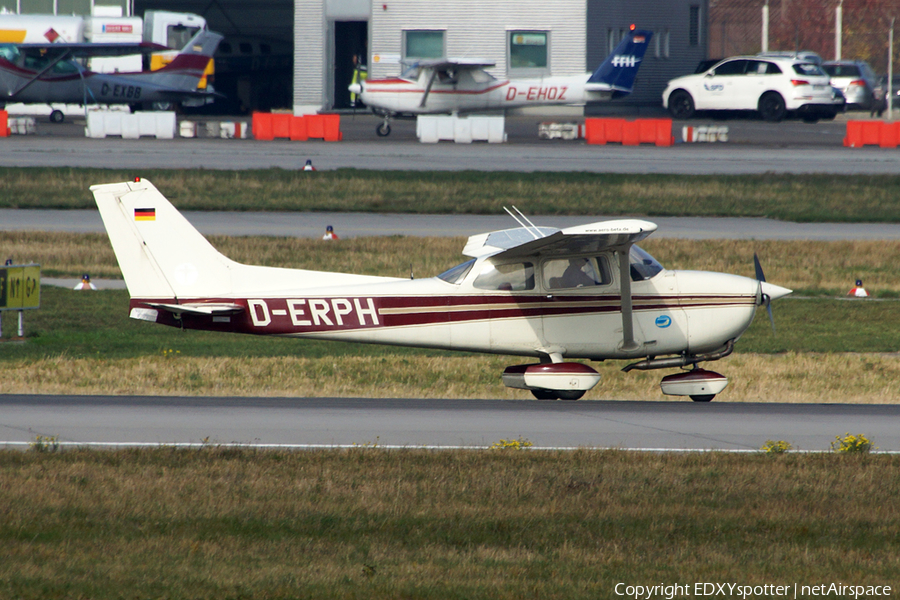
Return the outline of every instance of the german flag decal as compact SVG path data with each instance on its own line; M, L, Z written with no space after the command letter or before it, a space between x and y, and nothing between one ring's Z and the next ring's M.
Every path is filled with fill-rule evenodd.
M155 208L134 208L134 215L135 221L155 221L156 215Z

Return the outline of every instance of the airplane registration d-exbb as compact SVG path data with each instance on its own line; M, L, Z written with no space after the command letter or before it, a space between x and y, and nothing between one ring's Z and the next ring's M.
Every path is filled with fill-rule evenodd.
M599 372L575 359L633 361L623 369L683 368L682 372L666 376L661 383L663 393L707 402L727 386L726 377L696 366L729 355L741 334L748 328L758 307L791 291L766 282L757 260L757 279L719 273L667 270L636 244L657 229L655 224L641 220L612 220L563 229L536 226L519 214L520 227L471 236L462 252L470 259L433 278L413 280L238 264L218 252L148 180L91 186L129 292L132 318L181 328L457 350L533 357L532 363L508 367L501 377L506 386L529 390L539 399L577 399L599 382Z
M223 36L207 30L200 30L168 65L158 70L129 73L100 73L89 70L74 59L102 56L121 56L168 49L154 44L84 43L0 44L0 104L18 102L29 104L69 103L74 104L124 104L133 105L180 102L189 99L209 99L219 94L198 89L198 85ZM51 115L52 120L59 122L63 120L62 112L53 111L59 115Z
M475 59L424 59L409 63L400 77L369 79L350 85L349 90L376 113L384 116L384 121L375 131L382 137L390 134L390 119L399 115L435 114L498 110L541 105L582 105L589 101L602 101L630 94L633 88L634 81L652 35L651 31L631 31L594 72L579 75L507 80L499 80L484 70L496 65L492 62Z

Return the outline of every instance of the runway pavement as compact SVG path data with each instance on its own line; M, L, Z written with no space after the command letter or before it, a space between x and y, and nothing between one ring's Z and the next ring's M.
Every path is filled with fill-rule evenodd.
M558 115L508 117L508 144L417 143L413 121L398 121L390 138L378 138L373 131L379 120L370 114L342 115L344 141L329 143L315 140L306 142L179 138L173 140L108 138L104 139L83 138L83 123L61 126L39 123L38 135L0 138L0 166L88 167L130 169L140 176L142 170L166 168L193 169L298 169L310 158L319 169L429 170L576 171L643 174L648 173L704 174L821 173L854 175L871 174L895 174L900 171L900 152L896 149L842 147L847 118L813 124L791 121L774 124L753 120L716 120L709 118L673 123L673 131L678 139L683 124L698 126L712 124L728 126L730 131L728 143L676 144L672 147L605 145L586 145L583 140L539 140L536 131L541 121L583 121L583 117Z
M615 448L649 450L710 450L757 451L768 440L785 440L801 451L827 451L837 435L862 432L883 451L900 451L900 405L807 405L670 402L445 400L328 398L212 398L0 395L0 447L27 448L37 435L56 438L65 445L110 447L139 445L232 444L304 448L360 446L449 448L464 447L484 448L501 439L525 438L539 448Z

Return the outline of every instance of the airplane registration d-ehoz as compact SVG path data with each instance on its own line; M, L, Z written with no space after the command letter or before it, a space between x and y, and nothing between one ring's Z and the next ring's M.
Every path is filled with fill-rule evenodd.
M707 402L727 386L727 377L697 366L727 356L753 319L757 308L791 291L766 282L757 259L755 279L722 273L667 270L636 244L657 230L654 223L635 219L605 221L564 229L536 226L518 212L519 227L471 236L462 252L469 259L437 276L418 280L246 265L234 262L217 251L148 180L98 185L91 188L129 291L131 318L182 328L456 350L530 357L537 362L509 366L501 376L505 385L530 391L538 399L577 399L600 382L598 371L573 359L631 361L623 370L677 368L682 371L662 378L661 392Z
M391 119L400 115L410 115L491 111L541 105L582 105L589 101L604 101L630 94L639 68L653 34L649 31L631 30L593 73L565 76L498 80L484 69L496 66L494 62L480 59L453 58L421 59L403 63L407 66L399 77L371 78L350 85L348 90L376 113L384 117L384 122L375 129L379 136L389 136Z

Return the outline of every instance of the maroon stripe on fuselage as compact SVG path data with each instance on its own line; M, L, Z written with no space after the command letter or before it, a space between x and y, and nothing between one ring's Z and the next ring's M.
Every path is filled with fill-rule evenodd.
M131 308L152 308L149 304L205 304L233 303L244 307L244 313L216 318L184 312L180 323L165 309L158 309L161 315L157 322L182 325L187 328L272 334L310 333L449 324L506 319L605 314L622 312L618 295L592 296L547 296L543 294L495 295L444 296L334 297L233 299L229 298L185 299L131 299ZM755 296L709 296L686 298L675 296L634 296L633 303L634 312L699 308L721 308L755 305Z

